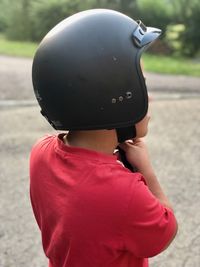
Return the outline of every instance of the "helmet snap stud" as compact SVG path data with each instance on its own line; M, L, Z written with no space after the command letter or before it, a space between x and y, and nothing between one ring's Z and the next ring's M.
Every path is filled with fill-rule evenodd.
M112 104L115 104L117 102L116 98L113 98L112 100Z

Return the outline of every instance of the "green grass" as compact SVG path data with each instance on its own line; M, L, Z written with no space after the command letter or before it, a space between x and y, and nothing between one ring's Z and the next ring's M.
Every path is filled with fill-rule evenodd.
M142 58L143 58L145 70L151 72L171 74L178 75L185 75L196 76L200 77L200 61L191 60L183 58L179 58L171 56L170 57L164 56L158 56L152 55L145 53ZM11 41L7 40L4 35L0 34L0 54L15 56L28 57L32 58L37 48L38 44L36 43L29 42Z
M0 35L0 54L15 56L28 57L33 57L34 54L38 45L37 43L28 42L14 41L10 41L6 39L3 35Z
M171 56L167 57L168 56L159 56L147 54L144 54L142 58L143 58L145 70L148 71L152 72L169 74L180 75L184 75L195 76L200 77L200 60L189 59L183 58L179 58Z

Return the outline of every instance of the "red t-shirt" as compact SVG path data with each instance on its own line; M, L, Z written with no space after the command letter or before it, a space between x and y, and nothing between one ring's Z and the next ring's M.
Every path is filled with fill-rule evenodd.
M30 193L33 211L41 232L44 251L49 260L49 267L148 267L148 262L147 258L160 253L172 237L176 227L175 219L172 211L162 206L149 190L141 174L131 172L118 162L116 156L108 155L89 150L65 145L62 140L62 135L57 136L48 136L40 140L32 149L30 163Z

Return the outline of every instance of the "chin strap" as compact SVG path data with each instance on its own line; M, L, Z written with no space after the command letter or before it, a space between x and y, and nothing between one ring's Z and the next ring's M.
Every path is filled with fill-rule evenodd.
M117 128L116 131L119 144L120 143L122 143L129 139L132 139L136 137L136 129L135 124L134 126L121 128ZM127 161L125 152L118 146L117 148L119 152L121 162L125 165L123 166L127 168L132 172L137 172L138 170Z
M135 125L133 126L125 127L121 128L117 128L116 131L119 144L120 143L122 143L129 139L132 139L136 137L136 129Z

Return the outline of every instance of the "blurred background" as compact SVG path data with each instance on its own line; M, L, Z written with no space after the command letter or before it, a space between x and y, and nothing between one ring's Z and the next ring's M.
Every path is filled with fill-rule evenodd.
M163 33L162 38L151 48L151 55L145 55L146 69L150 71L178 74L200 75L199 59L200 55L200 33L199 29L200 21L200 0L137 0L84 0L20 0L16 1L10 0L0 0L0 53L27 56L31 57L34 53L36 45L34 44L41 40L50 29L60 21L70 15L79 11L92 8L108 8L120 11L136 19L140 19L148 26L154 26L162 29ZM159 63L155 63L155 54L159 54L160 58ZM187 62L187 67L183 62L184 58ZM193 58L192 62L187 60ZM169 59L173 54L173 59Z
M152 116L147 141L155 170L169 198L173 204L179 224L179 232L173 244L162 254L150 260L150 267L200 267L200 214L199 210L200 196L200 95L200 0L194 0L86 0L0 0L0 147L0 267L47 267L48 264L42 249L40 234L32 212L29 196L29 156L31 148L37 139L47 133L56 133L40 114L33 92L31 76L32 59L39 43L49 30L63 19L79 11L94 8L108 8L123 12L133 18L142 20L147 26L161 28L163 32L162 36L143 56L146 80L148 88L154 100L150 106Z

